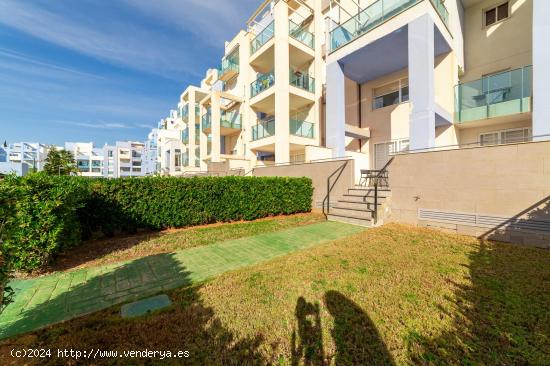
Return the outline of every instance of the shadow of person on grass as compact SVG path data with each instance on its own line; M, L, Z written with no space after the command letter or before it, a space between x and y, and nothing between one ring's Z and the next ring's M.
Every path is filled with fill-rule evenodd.
M370 318L359 306L339 292L335 291L327 291L324 296L324 301L329 313L334 317L334 327L331 332L336 348L335 365L393 365L394 362L382 339L376 327Z
M318 303L314 304L308 302L301 296L297 301L295 313L298 329L293 331L291 341L292 352L291 356L292 360L292 365L316 366L325 364L324 359L324 355L320 314L320 308Z
M191 274L184 264L172 254L162 254L131 261L103 271L96 269L64 273L56 278L46 277L27 282L16 283L14 287L18 290L14 300L0 316L0 339L11 338L0 342L0 359L4 358L11 362L8 351L13 348L33 347L82 350L94 349L123 351L148 349L152 350L189 351L189 359L170 360L177 363L239 365L268 363L258 350L263 340L263 336L241 337L226 329L216 316L213 308L204 305L199 292L201 287L192 283ZM160 293L168 293L174 305L159 312L136 318L120 319L120 304L152 296ZM80 360L76 363L111 364L143 363L160 360L142 359L107 359ZM75 360L57 359L54 351L54 358L48 361L53 364L65 364ZM33 332L23 337L14 337L29 332Z

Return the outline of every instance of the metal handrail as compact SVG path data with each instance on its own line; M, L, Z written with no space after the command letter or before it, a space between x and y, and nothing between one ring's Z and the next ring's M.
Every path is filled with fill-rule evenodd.
M334 171L327 179L327 193L323 201L322 208L323 214L324 214L326 218L330 212L330 194L335 185L338 181L343 171L346 167L349 161L350 160L346 160L343 164ZM337 174L339 174L338 175L332 184L332 186L330 181L332 177ZM326 211L325 210L325 201L327 206Z

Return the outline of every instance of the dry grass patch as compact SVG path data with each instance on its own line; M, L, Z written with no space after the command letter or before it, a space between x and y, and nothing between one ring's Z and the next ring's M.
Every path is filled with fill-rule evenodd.
M269 262L226 274L200 286L170 292L174 305L166 311L134 320L121 320L115 308L1 343L0 354L6 356L12 347L39 347L85 349L96 348L125 350L132 349L185 349L191 352L189 364L306 364L310 365L425 364L550 365L550 251L518 247L500 243L482 243L473 238L452 235L430 230L392 224L308 250L288 255ZM93 362L112 364L112 359ZM68 361L51 359L52 364Z

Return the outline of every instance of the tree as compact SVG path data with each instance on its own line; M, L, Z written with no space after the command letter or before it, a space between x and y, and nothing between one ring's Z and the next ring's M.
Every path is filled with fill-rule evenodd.
M75 159L73 154L69 151L65 150L58 150L54 147L52 147L49 152L44 165L44 171L49 175L70 175L78 172Z

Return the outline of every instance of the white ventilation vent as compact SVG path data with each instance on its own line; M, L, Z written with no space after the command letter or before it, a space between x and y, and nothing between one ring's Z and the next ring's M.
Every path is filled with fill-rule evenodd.
M487 215L467 213L463 213L424 209L418 209L418 219L420 220L473 226L491 228L501 227L504 228L510 228L516 230L524 230L544 232L550 232L550 221L537 220L526 218L507 217Z

